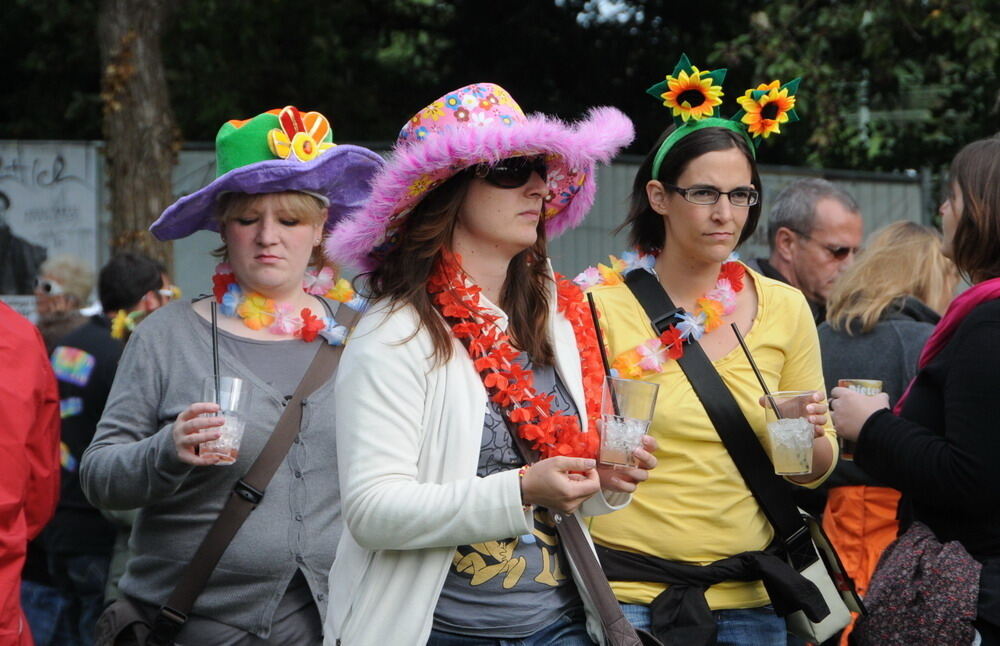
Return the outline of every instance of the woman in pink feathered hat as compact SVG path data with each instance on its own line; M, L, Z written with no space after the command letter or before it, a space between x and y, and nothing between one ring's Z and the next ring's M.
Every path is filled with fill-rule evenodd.
M596 468L597 429L603 369L590 313L579 289L550 270L545 240L578 224L594 201L596 162L607 162L634 136L630 121L614 108L597 108L575 126L536 114L527 118L508 93L496 84L484 83L463 87L429 104L407 123L366 204L336 227L327 246L328 256L364 268L372 307L360 321L344 353L337 380L336 421L344 516L348 527L331 573L331 599L324 632L329 644L489 644L512 638L527 644L608 644L591 588L578 577L581 564L561 537L572 524L590 558L590 546L575 514L605 514L628 503L629 494L655 464L649 443L635 452L636 468L603 472Z

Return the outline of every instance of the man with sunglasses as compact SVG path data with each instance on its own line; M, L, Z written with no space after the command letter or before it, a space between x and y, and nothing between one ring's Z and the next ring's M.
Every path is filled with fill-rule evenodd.
M55 515L43 534L50 576L67 603L59 619L58 631L73 643L91 644L95 621L104 605L105 589L113 550L119 529L86 500L79 483L78 465L84 451L91 442L110 390L124 345L123 335L113 334L120 328L127 332L126 320L135 321L166 304L173 294L163 266L159 262L138 253L122 253L115 256L101 269L98 279L98 292L103 310L57 341L51 355L51 361L59 386L62 421L62 479L59 503Z
M834 282L853 261L863 241L863 221L858 205L852 196L843 189L828 181L816 178L797 180L786 187L775 197L769 213L768 226L770 257L757 259L747 264L769 277L793 285L803 292L813 313L817 325L826 319L826 304Z
M753 260L747 264L767 277L793 285L804 293L817 326L826 319L826 304L834 282L853 261L863 241L863 220L857 203L847 191L826 180L810 178L798 180L784 187L773 200L768 217L768 230L770 257ZM824 488L812 489L792 487L792 494L796 504L819 519L825 507L826 493Z

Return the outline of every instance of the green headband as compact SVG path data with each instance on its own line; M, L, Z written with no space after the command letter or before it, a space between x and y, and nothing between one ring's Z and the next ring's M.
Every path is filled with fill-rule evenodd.
M720 127L739 134L746 140L752 155L756 158L756 148L761 138L768 138L771 133L780 133L780 124L799 121L795 110L796 92L801 79L797 78L783 85L777 80L748 90L736 100L742 108L729 119L720 116L720 106L722 102L722 84L727 70L723 69L711 71L701 70L691 64L686 54L682 54L672 74L647 90L648 94L662 100L664 106L672 109L676 128L662 143L656 153L652 168L652 178L657 178L664 158L676 143L693 132L710 127Z
M752 156L756 158L756 146L748 134L746 128L739 123L730 119L712 117L680 126L671 133L661 144L655 156L652 168L652 179L658 178L660 167L664 158L671 148L679 141L695 131L711 127L719 127L740 134L747 143Z

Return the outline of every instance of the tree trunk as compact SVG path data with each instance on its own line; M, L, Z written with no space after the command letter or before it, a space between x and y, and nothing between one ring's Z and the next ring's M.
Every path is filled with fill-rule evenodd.
M176 160L180 136L170 105L161 51L161 37L170 15L178 3L173 0L101 0L98 18L98 35L102 69L103 132L106 144L105 151L110 197L112 251L139 251L159 260L172 271L172 244L158 242L148 231L148 227L173 200L171 173Z

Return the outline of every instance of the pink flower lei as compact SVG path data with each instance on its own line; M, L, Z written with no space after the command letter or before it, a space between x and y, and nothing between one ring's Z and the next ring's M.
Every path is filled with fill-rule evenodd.
M244 293L227 263L219 263L212 278L213 294L222 314L231 317L239 317L248 328L255 330L265 329L274 334L295 336L309 343L322 335L331 345L342 345L346 339L347 329L334 319L315 315L310 308L304 308L297 312L289 304L279 303L256 292ZM348 281L343 278L336 280L332 267L324 267L307 271L303 284L303 290L310 294L321 296L344 303L353 309L361 311L367 306L365 300L356 294Z

